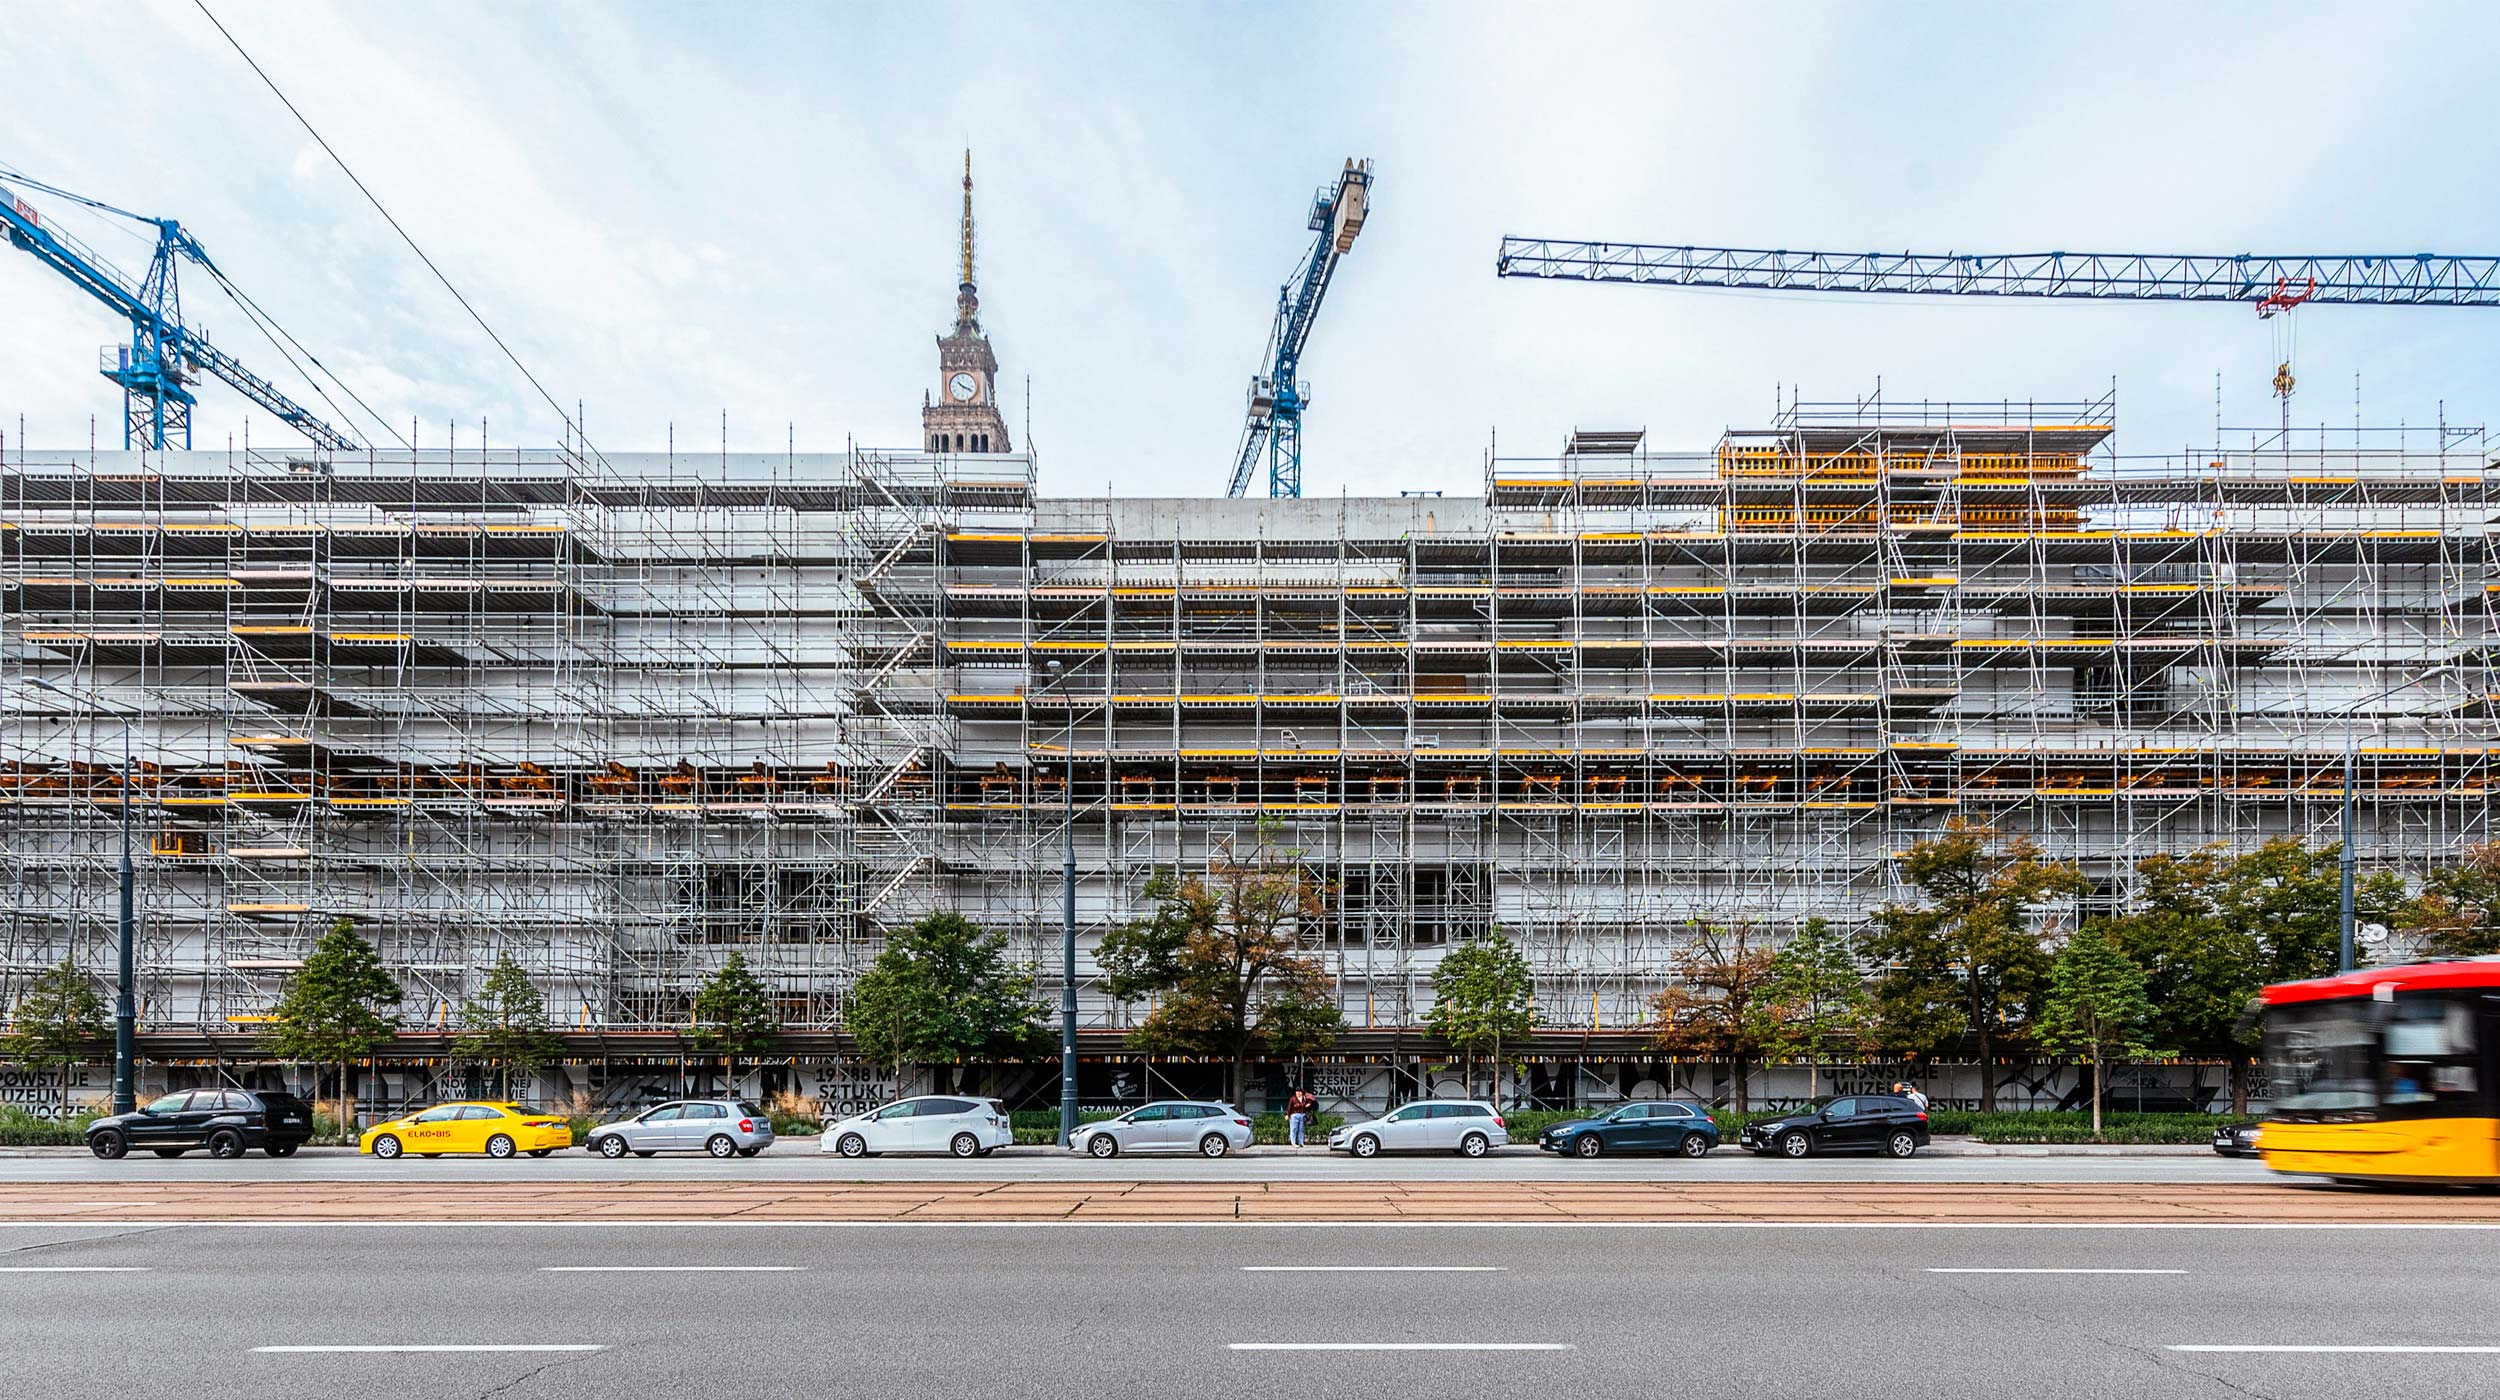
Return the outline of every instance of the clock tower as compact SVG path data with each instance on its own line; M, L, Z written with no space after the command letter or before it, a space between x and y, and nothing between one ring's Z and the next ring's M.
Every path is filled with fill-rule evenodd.
M923 396L923 442L928 451L948 453L1003 453L1012 450L1005 424L996 404L996 358L978 320L978 302L975 284L971 162L968 149L965 155L957 316L951 333L938 338L940 385L935 397Z

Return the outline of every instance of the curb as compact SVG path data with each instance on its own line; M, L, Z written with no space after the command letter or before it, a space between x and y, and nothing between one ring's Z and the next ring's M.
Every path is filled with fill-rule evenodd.
M1939 1141L1918 1152L1920 1158L2165 1158L2214 1156L2208 1147L2189 1144L1983 1144L1972 1141ZM0 1147L0 1159L87 1159L91 1154L82 1146ZM1280 1145L1256 1145L1240 1156L1254 1158L1328 1158L1329 1149L1314 1145L1297 1149ZM301 1156L356 1156L354 1147L304 1147ZM813 1138L783 1137L775 1145L806 1143L788 1155L814 1155ZM1533 1143L1512 1142L1508 1152L1521 1156L1539 1155ZM1053 1146L1033 1146L1022 1150L1038 1155L1066 1155ZM1738 1156L1741 1150L1724 1145L1716 1155Z

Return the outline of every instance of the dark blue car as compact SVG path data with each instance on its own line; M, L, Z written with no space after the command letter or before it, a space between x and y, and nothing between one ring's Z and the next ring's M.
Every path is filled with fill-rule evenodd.
M1539 1136L1539 1149L1589 1159L1616 1152L1674 1153L1693 1158L1702 1157L1721 1143L1720 1130L1707 1112L1696 1105L1673 1102L1641 1102L1622 1105L1599 1117L1556 1125Z

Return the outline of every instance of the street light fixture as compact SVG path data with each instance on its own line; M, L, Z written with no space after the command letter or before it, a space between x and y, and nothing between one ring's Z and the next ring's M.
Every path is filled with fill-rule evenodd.
M90 707L116 716L121 721L123 742L122 786L119 823L120 869L118 935L118 969L115 1024L115 1069L112 1108L117 1115L135 1111L135 1022L134 923L135 882L130 819L133 767L132 715L125 709L107 709L89 695ZM28 684L74 700L79 698L64 688L39 677L27 677Z
M2442 676L2454 669L2454 663L2442 663L2412 676L2394 686L2350 702L2344 709L2344 744L2341 813L2341 842L2339 864L2340 910L2339 933L2339 972L2352 972L2356 965L2356 900L2357 858L2355 820L2355 786L2357 759L2354 722L2359 709Z
M1064 832L1061 1025L1061 1093L1059 1143L1063 1147L1071 1145L1078 1121L1077 1086L1076 923L1075 919L1076 883L1074 828L1074 799L1073 706L1067 706L1063 740L1063 828ZM1062 678L1062 662L1055 657L1044 660L1050 688L1055 690Z

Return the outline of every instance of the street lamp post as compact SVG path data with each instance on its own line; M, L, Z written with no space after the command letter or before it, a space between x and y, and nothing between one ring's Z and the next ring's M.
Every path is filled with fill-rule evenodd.
M135 1019L134 924L135 880L130 817L133 765L132 716L126 711L106 711L115 714L122 724L123 751L122 786L119 816L120 866L119 870L118 965L115 1026L115 1069L112 1108L117 1115L135 1111ZM45 679L28 677L29 684L75 700L71 692Z
M1068 708L1063 735L1063 908L1062 931L1061 1055L1062 1060L1059 1141L1062 1148L1072 1143L1078 1120L1076 962L1076 877L1074 827L1073 707ZM1062 663L1054 658L1044 662L1054 690L1062 677Z
M2344 743L2340 829L2339 884L2340 906L2338 964L2340 972L2353 972L2357 962L2356 901L2357 863L2355 784L2357 763L2355 720L2359 707L2392 697L2405 690L2437 678L2453 668L2447 663L2428 669L2380 692L2353 701L2344 708Z

